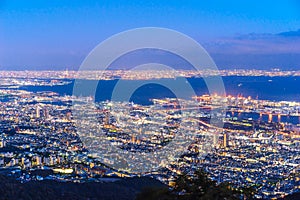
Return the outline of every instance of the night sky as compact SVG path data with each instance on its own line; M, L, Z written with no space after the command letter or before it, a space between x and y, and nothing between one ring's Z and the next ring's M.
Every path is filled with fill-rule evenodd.
M77 69L90 51L98 44L107 38L122 31L142 27L160 27L172 29L183 33L195 39L205 48L215 61L219 69L228 68L269 69L273 68L292 69L300 69L300 2L287 0L271 1L211 1L149 0L145 1L107 0L100 1L54 0L48 1L42 0L38 1L34 0L0 0L0 70L29 69ZM128 62L133 59L122 59ZM172 60L172 56L166 59Z

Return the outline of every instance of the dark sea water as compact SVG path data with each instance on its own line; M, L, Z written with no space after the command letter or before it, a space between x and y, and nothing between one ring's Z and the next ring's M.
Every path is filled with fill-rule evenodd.
M235 76L223 77L223 81L227 95L240 95L260 99L278 101L284 100L289 101L296 101L300 102L300 77L264 77L242 76L241 77ZM176 96L166 87L156 84L147 84L143 85L143 81L135 80L136 81L126 80L124 83L129 84L133 83L141 85L132 95L130 100L136 103L146 105L151 103L149 99L155 98L174 97ZM107 80L99 82L95 98L96 101L110 100L114 88L119 80ZM21 87L20 89L37 92L38 91L51 91L56 92L62 95L72 95L74 82L73 80L72 83L68 85L58 86L31 86ZM194 90L197 95L208 94L208 90L204 81L202 78L188 78L187 80ZM79 80L88 84L94 84L96 81L86 80ZM172 79L165 79L168 81L172 82Z

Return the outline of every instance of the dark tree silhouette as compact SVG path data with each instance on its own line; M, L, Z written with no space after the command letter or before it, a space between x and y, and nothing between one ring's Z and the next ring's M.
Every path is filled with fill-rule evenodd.
M202 170L196 170L193 174L189 175L185 173L178 176L175 182L175 187L169 190L158 188L149 188L141 193L137 196L137 200L147 199L148 200L160 199L163 200L173 199L184 200L236 200L244 198L245 199L253 199L256 190L252 187L236 188L230 184L226 182L219 184L212 180L208 177L207 173Z

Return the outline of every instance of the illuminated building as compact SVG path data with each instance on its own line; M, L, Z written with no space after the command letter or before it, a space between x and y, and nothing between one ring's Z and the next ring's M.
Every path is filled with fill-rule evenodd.
M226 132L223 136L223 145L225 148L228 147L228 135Z

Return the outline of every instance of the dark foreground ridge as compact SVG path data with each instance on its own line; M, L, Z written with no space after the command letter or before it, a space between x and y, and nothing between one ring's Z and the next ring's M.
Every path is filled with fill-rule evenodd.
M136 198L137 194L147 187L153 187L163 188L167 187L160 182L154 179L144 177L138 178L128 178L113 182L92 182L82 183L60 182L50 180L42 181L33 181L25 183L21 183L11 178L6 176L0 175L0 199L20 199L25 200L29 199L33 200L37 199L50 200L56 199L73 200L85 199L94 200L98 199L111 200L132 200Z
M228 199L232 200L245 199L255 199L255 192L254 188L234 188L228 183L222 183L218 185L207 177L205 171L197 170L193 176L185 174L180 175L176 178L174 187L172 190L159 181L148 177L120 178L108 178L102 182L87 182L83 183L65 182L60 182L53 180L33 181L22 183L8 176L0 175L0 199L37 200L35 199L51 200L55 199L60 200L95 200L99 199L104 200L171 200L219 200ZM295 193L282 198L289 200L296 200L300 199L300 193Z
M291 194L282 199L283 200L299 200L300 198L300 192L296 192L298 193Z

